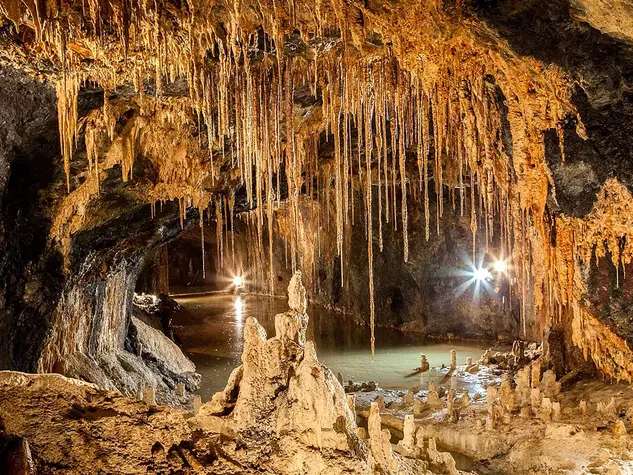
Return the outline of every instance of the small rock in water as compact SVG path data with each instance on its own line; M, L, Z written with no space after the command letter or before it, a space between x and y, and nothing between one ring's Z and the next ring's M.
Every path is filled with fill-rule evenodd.
M421 354L420 357L420 371L423 372L429 371L430 367L430 365L427 360L427 358L425 354Z

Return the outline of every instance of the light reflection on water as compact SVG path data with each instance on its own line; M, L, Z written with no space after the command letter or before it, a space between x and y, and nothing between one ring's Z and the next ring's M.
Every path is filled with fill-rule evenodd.
M415 384L427 389L429 382L440 382L443 375L439 371L433 370L420 376L406 378L419 364L419 353L426 354L431 367L450 363L449 351L454 348L457 352L458 365L463 365L469 356L476 362L486 348L483 344L454 343L441 343L425 340L421 334L405 333L389 328L376 328L376 359L372 362L369 347L369 328L352 323L342 315L318 306L309 306L308 339L315 342L319 359L335 373L341 372L346 380L362 381L375 380L382 388L409 388ZM209 399L213 393L223 388L232 370L239 364L243 346L242 332L246 317L255 316L265 329L269 337L274 335L274 315L288 310L286 299L257 296L208 295L177 299L183 308L172 320L174 331L184 350L196 365L198 371L202 376L201 396L203 400ZM452 382L458 388L471 386L469 380L475 380L470 376Z

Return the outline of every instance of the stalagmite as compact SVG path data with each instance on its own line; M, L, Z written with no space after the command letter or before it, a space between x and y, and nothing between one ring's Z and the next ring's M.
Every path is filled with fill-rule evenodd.
M398 443L396 447L397 452L406 457L413 458L420 458L422 455L420 448L416 443L416 428L413 415L408 414L404 416L403 431L403 438Z
M542 399L542 400L539 411L541 419L546 422L550 422L552 418L552 403L550 399L546 397Z
M370 449L378 466L388 473L397 468L397 463L393 457L390 440L391 436L387 429L383 430L381 424L380 410L377 402L372 401L368 421L368 436Z
M455 423L459 420L460 416L460 408L458 404L456 404L456 395L454 389L449 389L447 397L447 417L448 421Z
M530 395L531 391L530 380L531 370L529 366L526 366L517 372L514 379L516 386L515 392L515 396L516 404L521 408L526 407L530 405Z
M515 393L512 389L511 383L508 375L504 375L498 393L499 397L499 401L501 405L505 411L510 412L514 411L516 404Z
M202 405L201 397L199 394L195 394L197 395L194 395L193 404L193 411L194 415L197 415L199 412Z
M434 383L430 383L429 388L427 395L427 404L432 407L437 407L443 405L438 393L436 387Z
M404 397L403 398L403 403L406 404L412 404L414 399L414 393L412 390L408 390Z
M151 406L156 405L155 392L154 388L150 385L146 385L143 398L144 402Z
M422 354L420 354L420 371L424 373L430 369L430 364L428 363L426 355Z
M540 361L534 361L531 365L531 387L534 388L539 388L540 386L541 372L541 366Z
M559 394L561 389L561 383L556 380L556 374L551 370L547 370L543 375L540 384L540 388L545 398L546 397L553 398Z

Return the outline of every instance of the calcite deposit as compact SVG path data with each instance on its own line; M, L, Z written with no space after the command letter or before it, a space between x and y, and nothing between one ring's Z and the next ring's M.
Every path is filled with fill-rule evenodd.
M305 314L305 290L301 282L301 273L296 273L288 288L288 301L290 310L275 317L276 335L269 339L257 320L251 317L245 323L242 365L234 370L225 389L212 397L189 422L192 428L201 431L210 438L230 435L231 439L223 447L224 452L245 470L263 470L270 473L425 473L430 455L415 452L404 455L414 460L410 463L393 452L389 430L381 428L379 403L372 403L366 439L359 437L356 422L354 399L346 396L343 387L331 371L318 361L313 342L305 340L309 317ZM432 450L433 457L440 457Z
M633 143L633 5L630 0L316 0L160 0L0 0L0 367L7 404L0 400L6 463L14 470L159 472L384 473L455 472L444 446L490 465L480 470L534 473L585 472L627 473L633 412L617 389L633 382ZM497 342L479 361L448 352L442 366L434 364L431 350L416 349L410 367L411 387L381 389L382 381L356 382L335 377L318 359L316 346L306 337L308 300L358 324L371 361L389 348L391 331L407 331L433 339ZM185 355L172 325L169 292L177 289L275 295L288 291L288 310L277 315L269 332L242 307L235 314L243 336L244 350L224 389L208 400L195 364L219 348L209 341ZM161 308L150 312L134 303L137 292ZM117 440L127 432L132 441L127 447ZM355 425L365 412L368 428ZM396 419L403 430L386 431ZM49 436L34 425L39 417ZM596 395L581 385L598 385Z

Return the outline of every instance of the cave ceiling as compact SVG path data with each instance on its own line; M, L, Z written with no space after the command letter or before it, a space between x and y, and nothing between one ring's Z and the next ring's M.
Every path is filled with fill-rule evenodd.
M193 208L202 225L205 209L210 220L222 220L223 209L254 210L254 222L272 239L272 213L284 201L293 223L298 220L300 199L317 197L331 208L339 253L351 224L349 209L355 193L363 197L365 214L379 216L380 226L365 220L369 268L377 234L382 247L382 221L392 208L401 222L404 261L408 259L407 208L414 202L424 209L426 239L440 226L444 206L453 206L470 216L473 235L479 230L487 241L497 237L515 262L513 282L520 296L533 287L533 318L540 333L571 318L575 343L609 375L630 380L633 374L628 347L616 344L617 357L602 355L595 341L623 341L614 325L603 327L582 303L587 290L583 272L593 257L610 257L618 277L633 258L632 168L630 138L633 115L631 92L633 77L633 11L628 0L604 2L591 0L553 1L322 1L91 1L0 0L0 60L5 70L16 70L56 90L60 174L42 194L49 197L50 240L58 246L68 269L72 264L73 241L115 219L123 229L126 217L149 205L153 217L164 202L177 201L181 226ZM438 201L436 220L429 216L429 194ZM296 267L296 237L291 237L292 267ZM369 272L369 289L373 295L373 272Z

